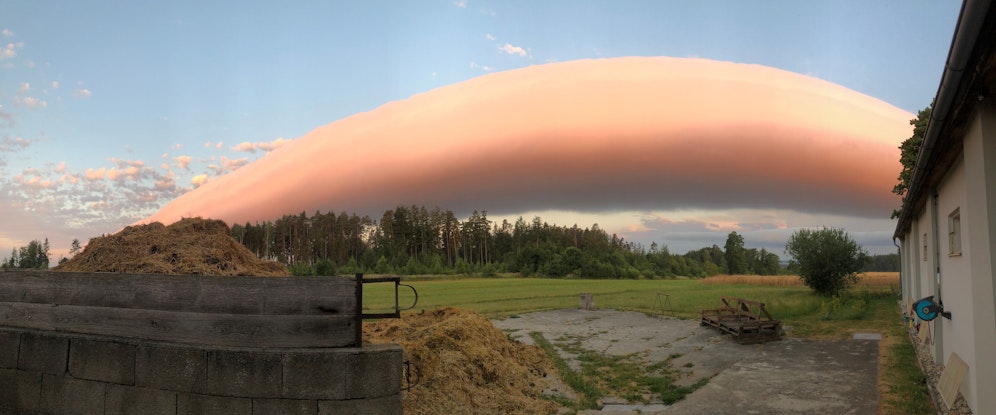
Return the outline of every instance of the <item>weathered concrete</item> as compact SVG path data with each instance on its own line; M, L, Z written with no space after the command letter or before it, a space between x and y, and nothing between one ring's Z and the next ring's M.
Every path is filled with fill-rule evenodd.
M176 413L176 392L152 389L148 389L117 385L108 385L106 392L105 409L105 415L122 415L137 414L160 415L172 415Z
M669 318L659 319L640 313L609 310L590 311L565 309L520 315L516 318L495 321L496 326L510 332L512 337L525 343L532 343L529 332L540 332L554 344L559 337L579 341L582 348L610 355L635 355L648 365L670 359L673 368L682 372L676 383L688 386L704 378L710 379L705 386L669 407L622 402L618 405L606 405L601 411L619 414L803 414L820 413L875 414L878 400L877 377L878 340L809 341L790 338L763 344L743 345L709 327L703 327L696 321ZM574 356L562 352L561 356L573 367L580 367Z
M18 333L0 332L0 368L17 368L18 352L20 341L20 336Z
M63 374L66 370L69 343L67 338L58 336L47 336L30 332L22 332L20 336L20 342L18 354L18 363L17 368L20 370L35 371L52 374Z
M360 348L346 347L324 348L236 348L166 343L143 340L58 332L43 332L12 328L0 328L0 351L11 368L0 368L0 413L81 414L288 414L349 413L398 414L402 413L401 398L402 350L398 345L370 345Z
M699 390L671 406L663 413L686 414L802 414L825 413L856 414L876 414L878 398L877 387L877 368L878 342L873 340L814 341L787 339L780 342L770 344L758 353L744 358L720 373Z
M204 384L207 375L206 350L199 348L185 348L173 347L167 344L146 344L139 347L136 356L136 386L184 392L204 390Z
M93 380L128 385L134 385L135 375L135 358L137 346L115 342L101 341L92 341L81 339L71 342L69 353L69 374L75 378Z

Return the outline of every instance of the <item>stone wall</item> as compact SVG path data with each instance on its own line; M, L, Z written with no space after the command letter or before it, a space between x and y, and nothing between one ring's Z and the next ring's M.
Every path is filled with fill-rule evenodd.
M128 414L310 414L401 414L402 350L398 345L373 345L339 348L249 348L185 345L117 337L0 327L0 413L105 415Z

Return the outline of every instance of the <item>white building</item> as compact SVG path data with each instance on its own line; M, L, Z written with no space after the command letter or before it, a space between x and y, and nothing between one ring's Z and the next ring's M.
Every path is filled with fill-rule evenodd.
M946 364L954 353L969 367L961 381L960 391L975 414L996 414L996 275L996 112L996 13L991 0L966 0L963 5L922 147L894 237L901 242L902 272L902 299L907 306L918 299L933 295L952 316L937 318L928 325L933 342L930 350L936 363Z

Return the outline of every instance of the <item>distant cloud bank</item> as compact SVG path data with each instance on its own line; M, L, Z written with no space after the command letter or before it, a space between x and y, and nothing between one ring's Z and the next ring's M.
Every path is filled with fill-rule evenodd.
M899 170L897 144L910 135L910 114L882 101L825 81L764 66L685 58L633 57L555 63L495 73L433 90L322 126L300 138L266 143L241 143L231 149L242 151L271 150L265 157L250 163L226 160L232 172L211 179L195 177L194 188L143 221L172 222L191 215L241 222L271 219L287 213L330 209L376 215L399 204L439 206L465 215L476 208L499 214L555 209L588 212L681 209L774 209L865 218L886 216L899 202L890 191ZM521 50L506 44L509 54Z

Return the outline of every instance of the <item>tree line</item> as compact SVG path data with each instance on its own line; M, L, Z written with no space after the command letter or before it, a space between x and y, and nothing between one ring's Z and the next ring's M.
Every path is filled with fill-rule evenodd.
M317 211L313 214L285 215L277 220L231 225L231 236L261 258L285 263L294 275L336 275L362 273L417 275L422 274L496 275L500 273L519 273L524 276L595 278L669 278L679 276L696 278L720 274L743 274L774 275L798 272L793 266L783 267L777 254L764 249L746 248L744 238L736 232L731 232L722 248L714 245L680 254L671 252L667 246L654 242L647 247L608 233L595 224L586 228L552 225L537 217L527 222L522 216L513 222L489 220L486 211L476 211L466 220L459 220L452 211L414 206L399 206L384 212L379 221L354 214ZM0 262L0 268L48 268L50 255L47 237L43 242L31 241L27 246L13 249L10 258ZM862 271L899 271L898 254L872 256ZM81 251L80 242L75 238L69 251L70 257Z
M527 222L522 216L512 223L504 219L499 223L489 219L486 211L474 211L468 219L461 220L450 210L402 205L384 212L379 221L354 214L317 211L313 214L286 215L276 220L232 225L231 235L261 258L285 263L295 275L328 275L361 272L384 274L476 274L519 273L525 276L596 278L655 278L680 276L699 277L727 273L772 275L784 272L777 255L764 249L745 248L743 238L735 232L731 233L724 248L715 245L680 254L670 252L667 246L654 243L645 247L604 231L597 224L587 227L550 225L538 216Z

